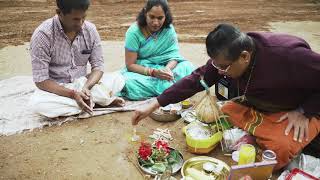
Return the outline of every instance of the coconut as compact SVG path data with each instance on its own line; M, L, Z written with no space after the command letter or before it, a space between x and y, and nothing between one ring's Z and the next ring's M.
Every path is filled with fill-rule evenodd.
M206 93L206 95L202 98L200 102L196 107L195 109L198 120L205 123L212 123L218 120L220 114L219 109L216 102L217 102L216 98L215 96L211 96L210 93Z

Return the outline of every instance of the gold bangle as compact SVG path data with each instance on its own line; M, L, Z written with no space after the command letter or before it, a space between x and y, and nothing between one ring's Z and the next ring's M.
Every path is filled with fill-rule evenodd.
M148 75L151 76L152 72L152 68L149 68L148 71Z
M148 76L148 74L149 68L146 68L146 76Z
M144 75L148 76L147 75L147 67L144 67Z
M155 69L151 69L150 74L150 76L155 77L154 72L155 74Z

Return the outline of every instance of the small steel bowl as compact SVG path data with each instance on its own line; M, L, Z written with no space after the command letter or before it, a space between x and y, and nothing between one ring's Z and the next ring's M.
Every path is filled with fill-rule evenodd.
M156 121L163 122L168 122L175 121L181 118L181 116L175 113L160 111L162 110L157 110L155 111L149 115L149 117Z

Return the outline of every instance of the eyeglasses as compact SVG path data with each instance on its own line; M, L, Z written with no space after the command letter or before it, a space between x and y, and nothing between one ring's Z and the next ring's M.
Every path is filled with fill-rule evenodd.
M223 72L221 73L225 73L230 69L231 65L235 62L233 62L227 66L223 67L220 67L214 64L214 60L212 60L212 63L211 63L213 67L217 69L217 70Z

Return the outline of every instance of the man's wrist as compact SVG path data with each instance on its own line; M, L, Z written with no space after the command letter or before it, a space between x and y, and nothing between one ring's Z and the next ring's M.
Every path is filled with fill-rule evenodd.
M76 93L76 91L72 89L72 90L69 91L69 96L68 94L69 98L74 99L75 99Z
M82 91L86 90L90 90L91 88L91 86L87 84L86 84L82 87Z
M158 101L156 97L155 99L152 103L152 107L153 111L159 108L160 106L161 108L161 106Z

